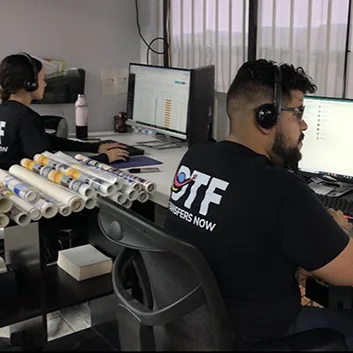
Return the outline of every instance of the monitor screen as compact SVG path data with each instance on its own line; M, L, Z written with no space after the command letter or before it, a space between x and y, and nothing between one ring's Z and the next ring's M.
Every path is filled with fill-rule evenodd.
M318 97L305 97L304 101L305 109L303 120L304 118L309 128L304 132L305 136L302 149L302 158L298 165L299 171L310 174L319 175L328 175L347 182L353 182L353 164L352 160L353 148L353 140L352 136L353 130L353 100Z
M148 128L156 132L186 140L187 136L187 125L188 119L191 71L186 69L167 68L140 64L130 64L129 94L128 103L128 123L143 128Z

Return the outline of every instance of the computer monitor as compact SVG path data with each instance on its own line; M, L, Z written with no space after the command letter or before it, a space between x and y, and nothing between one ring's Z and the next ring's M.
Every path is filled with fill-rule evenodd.
M304 98L305 111L303 118L308 125L308 129L304 132L305 136L302 149L302 158L298 165L299 172L307 175L324 176L330 176L337 180L349 183L353 183L353 165L352 161L353 153L353 100L322 97L311 97L308 96Z
M140 64L130 64L129 77L129 84L127 114L128 124L142 128L146 128L162 134L178 138L183 140L187 140L187 131L190 91L191 77L191 71L187 69L169 68Z
M183 140L187 140L189 147L201 143L206 143L213 140L213 126L215 79L215 65L209 65L190 69L166 67L131 63L130 68L127 107L127 124L158 133Z

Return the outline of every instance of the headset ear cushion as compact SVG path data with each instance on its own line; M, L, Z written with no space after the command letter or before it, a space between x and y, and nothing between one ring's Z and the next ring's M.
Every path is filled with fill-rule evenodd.
M256 114L256 118L257 122L261 127L266 128L271 128L275 125L276 125L278 118L278 114L274 104L264 104L259 107Z
M28 81L30 80L26 81L25 80L24 86L25 90L29 92L32 92L37 90L38 88L38 84L36 82Z

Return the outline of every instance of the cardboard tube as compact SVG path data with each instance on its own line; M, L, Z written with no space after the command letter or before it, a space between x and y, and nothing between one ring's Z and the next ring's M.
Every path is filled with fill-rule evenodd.
M47 219L53 218L58 212L58 207L52 203L48 202L41 198L39 198L33 205L40 210L43 217Z
M36 221L40 219L42 215L40 210L38 209L29 202L23 199L22 199L16 195L11 191L7 189L3 186L0 186L0 193L10 199L12 202L14 204L19 208L25 212L30 216L32 220Z
M97 202L95 198L86 198L85 200L84 198L85 204L85 208L89 209L93 209L95 206L96 208Z
M117 193L109 197L111 200L121 205L123 205L128 198L127 195L121 192L117 192Z
M132 204L132 201L128 199L127 199L123 205L123 207L127 208L127 209L131 208Z
M40 198L50 203L55 205L58 209L58 213L65 217L70 215L72 212L73 211L69 208L71 207L66 206L59 201L41 192L39 192Z
M39 196L37 192L29 185L26 183L22 181L20 177L17 178L3 170L0 169L0 182L4 185L15 194L19 196L21 198L28 201L33 201L37 200Z
M9 224L10 220L9 218L6 214L0 213L0 228L4 228Z
M149 194L147 192L143 191L141 191L138 196L137 200L142 203L143 203L147 202L149 198Z
M31 223L31 218L28 214L24 212L19 208L18 209L17 205L13 205L11 209L7 214L8 217L16 223L21 226L26 226Z
M4 213L2 214L9 212L12 206L12 201L8 198L7 197L0 194L0 213Z
M132 187L134 186L128 186L124 184L122 191L125 195L126 194L129 200L133 201L137 200L139 193Z

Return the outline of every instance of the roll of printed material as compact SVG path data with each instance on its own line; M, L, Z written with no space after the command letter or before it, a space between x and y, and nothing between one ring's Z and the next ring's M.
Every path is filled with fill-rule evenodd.
M114 185L116 186L117 192L121 191L123 187L123 182L122 180L118 180Z
M101 175L105 175L112 180L115 178L117 182L121 181L122 177L121 177L116 174L111 172L111 170L115 169L106 164L97 161L80 154L76 154L78 155L75 155L75 160L79 161L80 163L97 172L98 173L104 173Z
M88 166L107 171L108 172L126 180L128 180L132 183L135 183L141 186L139 188L135 187L136 190L139 191L143 188L146 192L151 193L155 192L156 188L156 184L140 177L124 171L118 169L110 166L106 164L93 160L80 154L75 155L75 157L79 162L84 163Z
M97 178L106 182L110 184L114 184L116 189L114 193L121 190L123 186L123 180L122 178L105 171L99 168L93 167L89 165L79 163L74 159L70 157L59 151L53 155L49 152L45 152L42 154L54 160L59 161L63 163L68 163L71 167L76 169L83 173L89 175L92 179L92 177ZM113 194L109 193L109 196Z
M124 185L122 191L120 191L127 195L127 198L132 201L138 200L137 199L139 194L139 192L135 190L132 186L128 185Z
M128 198L127 195L121 192L117 192L117 193L109 197L110 199L116 203L121 204L119 205L123 205Z
M149 198L149 194L147 192L143 191L141 191L138 195L138 196L137 200L142 203L148 202L147 201Z
M76 160L75 158L75 164L71 164L73 167L83 171L84 172L88 173L88 172L112 184L119 182L119 178L117 176L103 170L95 167L95 163L98 162L92 159L88 160L92 162L89 164L91 162L85 162L84 160ZM54 155L60 157L64 155L62 152L58 152ZM86 161L87 160L85 156L80 155L78 155L84 157ZM81 162L77 164L77 161Z
M90 210L97 206L97 200L94 198L84 198L85 204L85 208L90 209Z
M65 205L59 201L41 192L39 192L40 198L51 204L55 205L58 209L58 213L65 217L69 216L72 212L71 208Z
M12 202L14 204L19 208L29 215L32 220L36 221L40 219L42 215L40 210L38 209L29 202L23 199L22 199L16 195L11 191L2 186L0 186L0 193L10 199Z
M64 153L59 151L54 154L49 153L51 152L45 151L44 154L50 156L48 155L54 156L60 158L60 160L64 161L69 164L72 165L70 164L76 163L76 160L72 157Z
M4 186L10 190L15 194L21 198L28 201L33 201L37 200L39 196L37 192L29 185L20 179L19 179L5 171L0 169L0 181Z
M128 209L131 208L132 205L132 201L128 199L127 199L123 205L122 206Z
M89 185L96 191L100 193L104 196L108 196L114 194L117 190L116 186L106 182L106 181L99 178L96 178L91 175L82 172L74 168L69 165L58 159L53 155L46 152L43 155L38 154L33 157L36 163L46 166L54 167L55 169L72 178L81 182Z
M61 187L26 169L21 166L17 165L10 166L10 173L18 177L20 177L28 183L37 189L45 193L61 202L65 205L70 207L74 211L81 208L83 204L83 200L74 194L70 191Z
M7 214L8 217L16 223L21 226L26 226L31 223L31 218L28 214L24 212L14 204L11 209Z
M58 207L52 203L48 202L40 197L37 201L33 203L34 206L41 211L42 216L47 219L53 218L58 212Z
M87 184L74 179L56 170L52 167L42 165L33 161L25 158L21 160L21 165L27 169L37 173L49 180L55 183L63 186L71 190L79 193L82 197L86 197L91 198L95 196L95 191Z
M0 194L0 213L4 214L5 213L9 212L12 206L12 201L4 195Z
M0 228L4 228L7 227L10 222L10 220L8 216L6 214L0 213Z
M141 191L142 189L145 191L150 194L154 193L156 189L156 185L155 183L139 177L137 176L124 171L119 170L115 168L111 170L111 172L120 176L126 180L136 183L141 186Z

